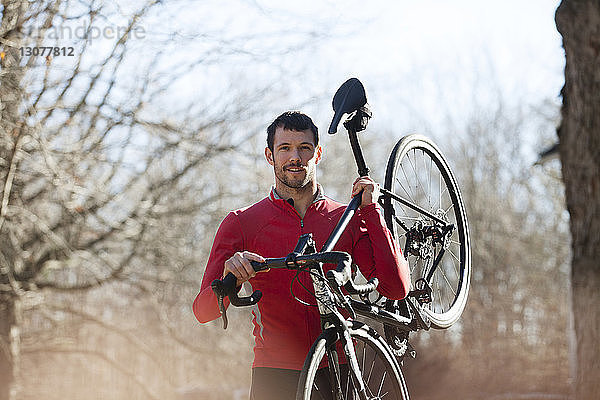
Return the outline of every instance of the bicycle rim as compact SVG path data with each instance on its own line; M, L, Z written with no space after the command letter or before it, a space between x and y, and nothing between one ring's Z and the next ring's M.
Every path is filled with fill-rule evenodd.
M435 242L431 237L420 239L418 245L407 247L407 230L418 233L427 227L436 225L436 220L389 197L384 200L384 215L388 228L403 247L404 253L410 265L412 288L419 279L426 279L432 290L432 302L422 305L422 309L434 328L443 329L449 327L457 321L465 307L468 294L471 269L470 242L467 219L459 189L454 176L441 152L431 140L422 135L410 135L401 139L394 148L388 161L384 188L405 199L444 221L454 225L454 229L449 233L446 243ZM442 257L432 273L434 262L443 250Z

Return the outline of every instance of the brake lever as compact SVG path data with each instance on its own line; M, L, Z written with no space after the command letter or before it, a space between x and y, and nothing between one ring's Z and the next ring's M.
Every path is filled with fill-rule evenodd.
M215 279L211 284L212 289L215 294L217 298L217 302L221 316L223 320L223 329L227 329L228 323L225 304L224 303L224 298L229 297L228 288L231 285L229 275L233 276L234 280L233 279L234 290L235 292L235 284L237 281L233 275L233 274L228 274L223 280Z
M226 309L224 305L224 296L222 293L222 282L219 280L215 280L210 284L216 296L219 309L223 322L223 329L227 329L228 323L227 315L226 313Z
M228 322L224 300L225 297L229 297L230 303L235 306L240 307L255 305L262 297L262 292L259 290L254 291L250 296L244 297L238 297L237 278L232 273L228 273L222 280L216 279L211 283L211 287L217 298L217 301L220 313L223 320L223 329L227 329ZM261 271L269 268L263 263L252 261L250 262L255 271Z

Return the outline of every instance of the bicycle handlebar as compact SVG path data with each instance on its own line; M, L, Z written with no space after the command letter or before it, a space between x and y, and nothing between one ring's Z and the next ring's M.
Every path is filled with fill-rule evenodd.
M378 282L378 278L372 278L365 284L355 284L352 279L351 262L351 258L348 253L337 251L332 251L301 255L294 252L283 258L270 258L262 262L251 261L252 266L256 272L262 271L271 268L279 268L298 269L303 266L313 262L328 263L337 263L336 269L328 271L326 275L328 282L336 288L343 287L351 294L362 294L372 292L377 288ZM250 296L244 297L238 297L237 278L232 273L228 273L222 280L217 279L212 282L211 286L217 298L218 304L223 320L223 328L226 329L228 324L224 302L224 298L228 297L232 305L239 307L255 305L262 298L262 292L259 290L254 291Z
M226 329L228 324L224 302L224 298L228 297L231 304L238 307L249 306L256 304L262 298L262 292L259 290L254 291L250 296L244 297L238 297L237 279L233 273L229 272L222 280L216 279L211 283L211 287L217 298L218 306L223 319L223 329ZM263 266L268 262L262 263L254 261L250 261L251 265L257 273L270 267Z
M331 284L335 287L344 287L349 294L363 294L372 292L378 287L378 278L371 278L366 284L355 284L352 278L351 258L347 253L339 252L343 255L339 261L336 270L331 270L327 272L326 276L330 284Z

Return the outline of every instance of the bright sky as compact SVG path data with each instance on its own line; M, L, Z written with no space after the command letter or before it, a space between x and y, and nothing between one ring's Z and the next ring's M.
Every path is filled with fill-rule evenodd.
M506 1L498 2L465 0L451 1L403 1L371 1L362 18L358 18L357 29L346 38L343 33L353 31L344 22L349 18L361 15L365 2L349 2L343 10L333 9L340 13L333 20L332 38L317 50L312 62L304 67L308 80L302 81L301 88L323 88L331 94L346 77L358 76L367 88L375 112L392 116L407 107L426 110L450 104L467 111L473 99L473 89L481 90L480 102L497 93L490 93L489 87L497 85L505 96L519 98L533 103L545 98L556 99L562 86L564 59L560 37L554 25L554 12L558 1Z
M266 80L283 71L286 78L273 85L274 101L282 101L281 110L299 104L324 127L330 115L329 102L337 87L350 76L359 77L366 86L375 115L371 126L384 125L401 115L419 115L435 126L435 110L451 108L455 118L471 111L475 103L484 103L501 94L508 102L516 100L529 104L536 104L546 99L556 102L563 82L564 55L554 21L558 0L498 1L455 0L344 1L322 0L311 0L300 2L284 2L273 0L241 0L229 2L227 8L222 1L207 0L193 3L197 8L182 2L183 8L172 11L176 20L191 31L199 27L227 40L252 35L257 36L240 44L241 49L260 56L252 60L242 58L204 70L202 77L194 75L193 82L184 79L180 91L191 91L217 84L249 85ZM285 54L281 50L298 43L303 43L302 50L291 55ZM307 42L301 32L315 32L315 38ZM197 41L190 41L190 49L197 45ZM170 24L162 27L169 32ZM316 99L304 105L308 98Z
M331 117L330 101L337 87L349 77L356 76L365 84L374 115L369 128L375 132L393 129L400 136L410 130L427 131L445 123L449 117L456 121L464 120L477 107L494 102L500 96L508 105L519 104L534 107L545 101L558 104L563 78L564 57L560 36L555 28L554 15L559 0L496 1L458 0L376 0L367 2L359 0L307 0L300 2L284 2L276 0L178 0L164 3L155 8L154 13L140 22L146 38L134 42L141 52L141 58L134 60L124 74L129 77L142 76L153 55L160 50L159 43L177 32L177 37L158 66L167 78L177 76L168 93L157 97L165 103L160 111L179 116L178 107L185 109L193 97L207 104L232 102L240 92L249 92L271 81L268 105L272 108L259 117L260 123L268 123L277 113L290 108L300 108L311 115L324 131ZM207 52L211 45L215 55L202 63L200 68L187 70L182 66ZM101 38L93 41L94 51L108 51L112 45L110 40ZM243 54L225 57L218 51L232 48ZM125 26L125 19L108 22L113 26ZM286 52L291 47L297 51Z

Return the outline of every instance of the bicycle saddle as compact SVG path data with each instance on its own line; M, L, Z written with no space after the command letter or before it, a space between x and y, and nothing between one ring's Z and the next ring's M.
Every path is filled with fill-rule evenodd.
M366 106L367 102L366 93L363 84L356 78L351 78L342 84L335 94L332 103L334 114L332 121L328 130L329 135L337 132L337 128L341 119L344 114L350 114L363 109L368 113L370 118L370 113Z

